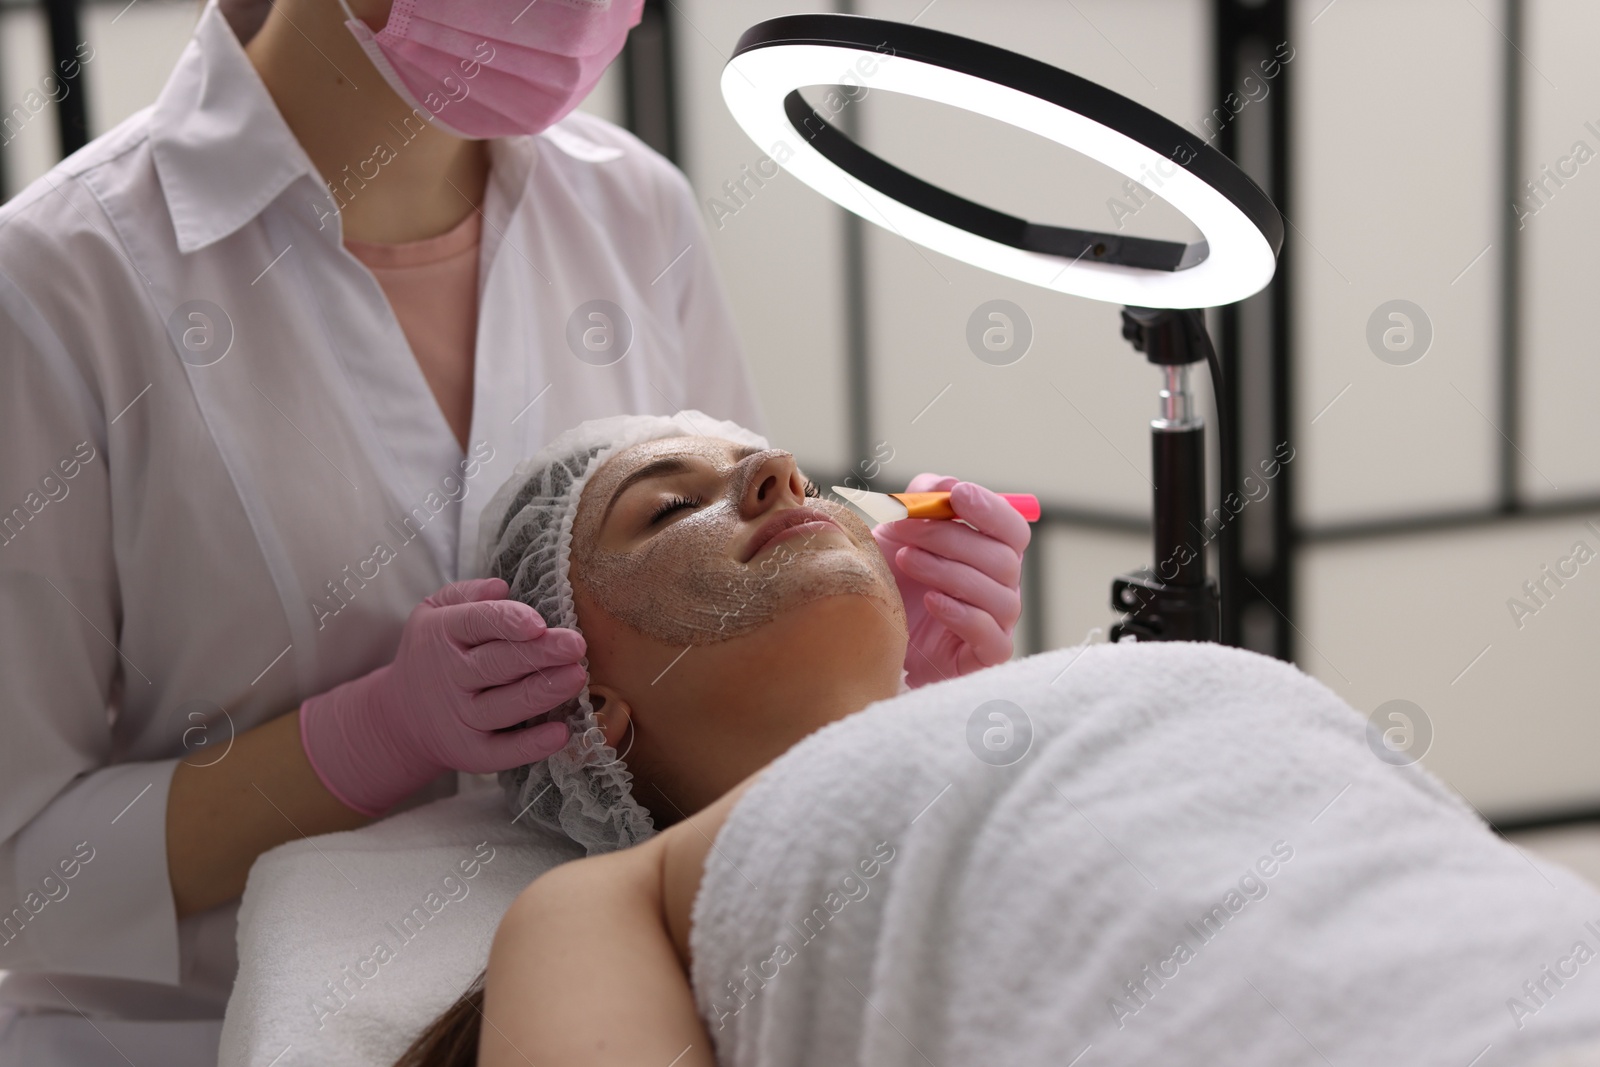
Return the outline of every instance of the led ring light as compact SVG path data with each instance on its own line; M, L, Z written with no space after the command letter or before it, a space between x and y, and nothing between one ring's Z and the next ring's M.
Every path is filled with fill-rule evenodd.
M928 248L989 271L1063 293L1146 308L1203 308L1233 303L1260 291L1272 279L1283 234L1282 218L1267 196L1225 156L1155 112L1085 79L1007 50L923 27L846 15L810 14L775 18L745 31L720 80L725 102L743 130L789 172L846 209ZM1159 184L1160 195L1199 228L1205 239L1191 244L1070 229L1030 222L970 201L921 180L863 149L807 104L798 90L810 86L842 87L853 99L863 85L939 102L1011 124L1079 152L1145 185Z

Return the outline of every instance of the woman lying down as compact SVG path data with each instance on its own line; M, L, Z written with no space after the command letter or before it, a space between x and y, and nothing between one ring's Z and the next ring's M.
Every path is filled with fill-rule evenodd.
M1045 654L908 692L902 688L907 616L869 529L846 508L815 497L789 456L737 427L689 415L585 424L521 469L485 512L492 572L552 624L582 629L591 684L564 713L575 725L568 749L511 775L512 806L578 839L592 854L538 877L503 917L482 985L427 1028L402 1065L638 1065L1295 1064L1511 1065L1600 1063L1600 895L1566 871L1519 854L1426 771L1382 762L1366 744L1361 716L1292 666L1237 650L1201 645L1099 645Z

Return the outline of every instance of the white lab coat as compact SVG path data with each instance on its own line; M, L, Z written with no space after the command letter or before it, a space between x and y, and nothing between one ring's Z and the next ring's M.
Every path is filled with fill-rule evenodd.
M17 1020L0 1035L0 1064L121 1064L138 1049L166 1067L214 1062L216 1033L234 970L234 905L176 922L166 862L165 811L171 772L187 751L225 760L228 739L390 659L410 608L474 566L478 511L516 463L562 430L589 417L695 408L752 425L761 421L689 185L680 173L621 129L579 114L539 136L493 142L483 233L473 415L467 454L455 442L375 278L346 251L325 189L256 75L216 0L211 0L159 101L80 151L0 209L0 971L0 1006L45 1017ZM595 298L621 306L633 326L632 348L616 363L579 359L568 345L569 317ZM75 1008L96 1017L94 1026L55 1012Z

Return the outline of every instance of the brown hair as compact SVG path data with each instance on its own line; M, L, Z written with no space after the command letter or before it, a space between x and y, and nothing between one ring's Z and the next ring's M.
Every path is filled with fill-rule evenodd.
M477 1060L484 993L485 972L481 972L468 989L448 1008L429 1024L396 1061L393 1067L475 1067Z

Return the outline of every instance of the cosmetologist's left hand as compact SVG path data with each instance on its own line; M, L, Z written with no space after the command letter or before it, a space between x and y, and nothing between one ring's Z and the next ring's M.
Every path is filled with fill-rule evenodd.
M909 633L906 663L908 685L914 688L1005 662L1013 652L1012 634L1021 613L1020 583L1022 555L1032 536L1028 522L1002 498L982 486L924 472L911 481L906 492L951 492L951 506L961 521L908 519L877 525L872 532L897 581L906 611Z

